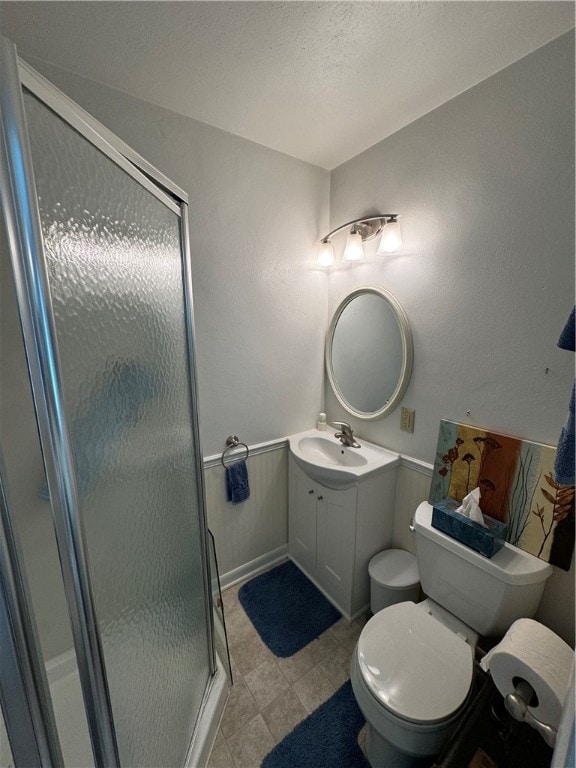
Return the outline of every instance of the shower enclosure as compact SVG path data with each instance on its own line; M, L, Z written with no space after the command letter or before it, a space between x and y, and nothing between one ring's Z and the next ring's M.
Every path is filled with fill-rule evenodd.
M3 660L0 669L0 757L17 765L182 766L194 763L205 735L205 724L225 686L215 657L201 457L198 432L186 195L142 158L21 61L10 42L2 38L0 100L1 145L0 300L0 650Z

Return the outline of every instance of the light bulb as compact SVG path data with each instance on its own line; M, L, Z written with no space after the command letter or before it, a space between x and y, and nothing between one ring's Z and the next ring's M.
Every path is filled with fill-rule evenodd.
M319 266L324 267L329 267L335 265L335 259L333 247L332 242L328 240L329 241L321 241L318 252L317 262Z
M364 260L365 256L362 243L362 238L359 232L351 232L348 236L343 258L344 261L360 261Z
M383 255L396 252L402 247L402 240L400 226L399 222L395 219L392 219L384 225L383 233L377 252L378 255Z

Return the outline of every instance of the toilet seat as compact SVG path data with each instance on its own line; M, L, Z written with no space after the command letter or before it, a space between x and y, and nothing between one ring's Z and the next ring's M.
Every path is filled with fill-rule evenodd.
M464 703L471 687L473 675L473 651L466 641L452 632L424 609L411 602L404 602L386 608L375 615L365 626L358 641L357 658L361 675L367 689L380 705L398 718L416 724L439 722L451 717Z

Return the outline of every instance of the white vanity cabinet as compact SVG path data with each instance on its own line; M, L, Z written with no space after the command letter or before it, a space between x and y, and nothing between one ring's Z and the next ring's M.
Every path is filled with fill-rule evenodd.
M371 556L392 545L393 511L396 476L396 464L345 489L333 489L311 479L290 454L289 461L289 554L293 560L347 619L351 620L368 608L370 600L368 565Z

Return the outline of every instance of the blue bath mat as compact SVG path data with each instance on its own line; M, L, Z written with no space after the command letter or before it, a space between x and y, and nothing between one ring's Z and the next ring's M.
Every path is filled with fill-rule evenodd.
M239 591L239 600L261 638L270 650L278 657L285 658L291 656L315 639L339 619L341 615L299 569L290 560L256 577L241 587Z
M335 694L303 721L268 754L261 764L261 768L370 768L357 742L358 735L365 722L364 718L355 700L350 681L347 681Z

